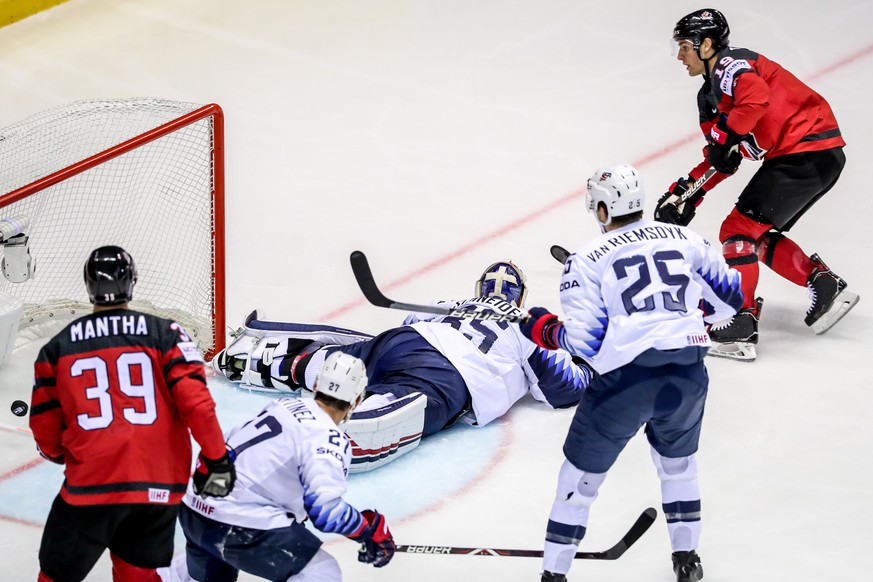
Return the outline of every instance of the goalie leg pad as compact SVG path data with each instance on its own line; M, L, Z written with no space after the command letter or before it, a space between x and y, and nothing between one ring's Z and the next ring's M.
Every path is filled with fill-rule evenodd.
M233 334L234 338L230 345L212 360L211 366L232 381L239 382L247 387L266 391L295 392L304 385L303 377L295 378L292 372L295 359L302 354L311 353L324 345L344 345L366 340L372 337L368 334L334 326L273 322L258 319L258 313L256 309L248 315L243 326Z
M245 324L246 333L261 334L266 337L271 336L277 336L301 339L307 339L325 344L344 345L361 341L372 339L372 335L354 330L327 325L278 322L267 321L258 319L258 314L255 309L247 318Z
M376 394L367 398L343 427L352 444L352 457L350 473L367 472L388 463L416 448L420 442L423 432L427 402L427 397L421 393L414 393L392 400L393 394Z

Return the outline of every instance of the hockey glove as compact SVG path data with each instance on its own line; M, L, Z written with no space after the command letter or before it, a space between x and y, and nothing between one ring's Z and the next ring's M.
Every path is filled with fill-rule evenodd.
M701 187L683 202L682 198L694 181L682 177L672 184L669 189L658 201L654 214L655 220L666 223L687 226L695 216L696 208L702 201L707 191Z
M235 453L232 448L222 458L215 460L209 459L200 454L193 476L193 487L196 494L204 498L209 497L225 497L233 490L236 479L236 473L234 465Z
M50 456L43 452L37 444L37 450L39 455L44 459L56 464L61 464L61 465L65 464L65 456L62 454L56 457Z
M729 128L727 124L727 114L722 114L717 122L711 129L708 140L709 144L705 149L708 162L719 172L727 174L732 174L736 172L742 159L742 155L739 149L739 145L743 137Z
M519 324L521 333L540 347L549 350L556 350L559 346L557 340L557 336L562 324L556 315L541 307L534 307L529 309L530 318L525 322Z
M351 539L362 543L358 553L358 562L371 564L375 567L381 567L387 565L393 557L396 548L394 540L383 515L375 510L366 510L361 513L367 524L362 531Z

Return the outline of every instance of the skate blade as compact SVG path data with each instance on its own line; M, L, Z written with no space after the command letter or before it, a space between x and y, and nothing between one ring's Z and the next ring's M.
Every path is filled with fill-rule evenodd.
M709 357L710 356L747 362L753 362L756 358L756 345L748 342L733 342L731 343L714 343L708 352Z
M844 290L835 298L831 308L810 326L816 335L822 335L842 319L858 302L860 298L857 294L847 290Z

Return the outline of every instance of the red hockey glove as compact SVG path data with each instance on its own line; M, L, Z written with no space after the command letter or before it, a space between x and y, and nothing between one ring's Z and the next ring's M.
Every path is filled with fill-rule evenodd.
M361 513L367 524L361 532L355 536L349 538L362 543L358 553L358 562L371 563L375 567L382 567L388 564L394 555L396 547L395 543L384 516L375 510L366 510Z
M557 341L557 334L562 324L556 315L541 307L533 307L528 310L530 315L529 319L525 322L519 324L521 333L540 347L550 350L555 350L559 348Z
M739 145L743 137L729 128L727 124L728 115L722 114L716 124L712 126L708 140L709 144L705 149L707 160L717 171L727 174L732 174L736 172L742 159L742 155L739 150Z
M702 201L707 191L702 186L683 202L682 197L688 190L693 181L689 178L681 177L671 185L668 191L658 200L654 214L655 220L666 223L687 226L695 216L696 208Z
M208 459L200 453L193 477L194 492L204 498L209 497L225 497L233 490L236 479L236 473L234 465L235 452L229 448L227 453L221 458L216 460Z

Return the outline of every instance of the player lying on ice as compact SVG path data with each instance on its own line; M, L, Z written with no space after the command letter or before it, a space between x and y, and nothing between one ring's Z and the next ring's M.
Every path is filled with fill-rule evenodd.
M530 392L535 399L555 408L575 407L592 376L586 363L575 364L570 354L562 350L550 351L539 347L521 334L516 324L428 314L410 314L402 325L375 336L330 326L259 321L254 311L229 347L218 354L211 364L233 381L259 389L285 393L311 389L317 372L327 355L340 351L363 359L369 376L366 398L344 427L353 444L352 473L372 470L415 448L421 439L451 426L459 420L482 427L506 413L513 404ZM489 311L506 314L522 314L527 289L522 271L510 262L497 262L487 268L475 285L476 298L442 303L473 311Z

